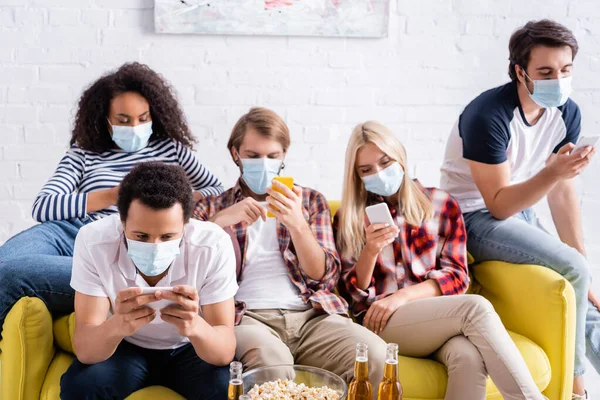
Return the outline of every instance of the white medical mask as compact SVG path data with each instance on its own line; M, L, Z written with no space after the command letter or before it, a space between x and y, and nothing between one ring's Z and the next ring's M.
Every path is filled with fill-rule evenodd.
M385 197L391 196L398 192L404 177L404 172L398 162L394 162L393 164L380 171L377 173L362 177L363 182L367 191Z
M137 241L126 238L128 246L128 255L133 261L139 271L146 276L157 276L163 273L171 265L174 260L180 253L180 246L181 238L160 243L149 243Z
M559 107L566 103L573 90L572 87L572 76L570 76L558 79L544 80L534 80L529 77L527 73L523 70L526 77L533 82L534 87L532 94L525 85L533 101L541 107L546 108Z
M122 149L127 152L136 152L146 147L153 132L152 129L152 121L135 126L131 126L111 125L112 129L112 140Z
M255 159L241 159L242 167L242 178L246 184L255 194L262 195L266 193L266 189L272 185L272 179L278 175L282 165L282 160L266 158L257 158Z

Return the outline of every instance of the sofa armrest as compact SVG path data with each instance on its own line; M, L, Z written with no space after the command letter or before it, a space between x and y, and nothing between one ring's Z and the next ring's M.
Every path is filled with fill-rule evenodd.
M3 399L38 400L43 383L54 354L52 318L44 303L39 298L23 297L15 304L9 312L5 320L2 333L3 339L0 344L2 364L2 374L0 378L0 396Z
M571 399L574 365L575 331L575 297L573 288L561 275L545 267L534 265L518 265L495 261L490 261L475 265L472 269L474 277L480 286L477 291L492 303L507 329L522 335L537 343L547 353L552 370L552 379L544 394L551 399Z

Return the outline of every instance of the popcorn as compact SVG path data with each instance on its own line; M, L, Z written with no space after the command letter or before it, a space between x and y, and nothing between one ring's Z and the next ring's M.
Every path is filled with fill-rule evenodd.
M326 387L308 387L304 384L298 384L288 379L284 380L279 379L275 381L266 382L261 385L256 385L247 393L254 400L337 400L341 398L341 393L333 389Z

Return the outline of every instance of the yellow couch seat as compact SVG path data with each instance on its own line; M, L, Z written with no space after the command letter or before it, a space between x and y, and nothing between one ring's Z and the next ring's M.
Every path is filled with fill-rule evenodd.
M572 388L575 326L575 298L571 285L558 274L543 267L532 265L517 265L500 262L486 262L472 267L473 280L469 291L487 298L493 305L523 356L537 385L550 400L569 400ZM60 379L73 358L72 338L74 326L74 314L53 320L41 299L24 297L9 312L3 328L3 340L0 344L0 362L2 366L0 381L0 400L16 400L59 399ZM431 360L401 357L399 361L399 375L404 388L404 400L443 399L447 384L447 374L444 365ZM163 387L150 387L130 395L129 400L182 399L175 393ZM487 399L502 399L492 382L488 380ZM330 202L333 213L339 207L339 202Z
M28 382L22 382L19 398L28 399L58 399L60 391L60 378L70 364L73 358L72 336L74 329L74 314L54 320L53 329L56 348L54 351L44 331L50 323L50 316L40 299L23 298L11 312L11 324L17 311L22 323L23 340L19 342L23 347L22 352L33 356L26 359L33 364L22 363L23 376L28 376L38 382L27 379ZM400 357L399 364L400 379L404 388L404 400L443 399L447 383L447 372L443 365L433 360L404 357ZM523 355L538 387L543 391L548 386L552 375L549 361L544 351L529 339L515 333L510 334ZM149 387L132 395L127 399L182 399L179 395L163 387ZM35 354L42 349L55 353L48 368L37 366ZM489 381L487 389L488 399L502 399L493 383ZM6 333L3 346L14 346L10 329ZM11 375L5 368L10 366L4 363L2 372ZM40 387L40 397L36 397L37 391L36 387ZM13 395L17 392L11 391ZM5 396L3 398L14 398Z

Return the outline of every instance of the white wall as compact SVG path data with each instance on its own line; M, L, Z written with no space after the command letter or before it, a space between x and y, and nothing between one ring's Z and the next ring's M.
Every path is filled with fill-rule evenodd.
M330 198L339 198L345 145L352 126L366 119L379 119L394 129L406 145L415 175L428 185L437 185L445 140L462 107L479 92L507 81L507 40L514 29L530 19L550 17L566 24L576 32L582 50L576 61L573 97L582 109L584 134L598 134L600 112L600 4L595 0L391 0L389 38L381 39L191 36L153 34L153 0L0 0L0 243L33 223L29 213L32 201L66 149L76 101L83 88L103 72L131 60L144 61L174 83L193 130L199 140L198 155L229 186L238 174L224 147L233 122L252 105L270 106L287 118L294 139L286 165L297 182L317 188ZM581 180L586 245L598 279L600 275L600 189L597 159Z

